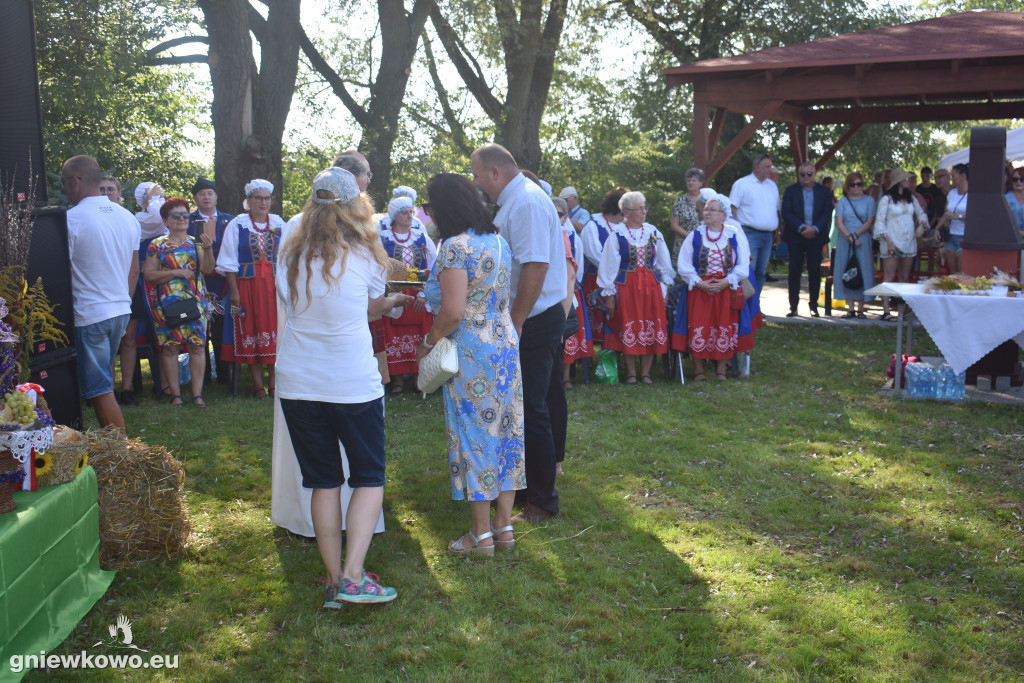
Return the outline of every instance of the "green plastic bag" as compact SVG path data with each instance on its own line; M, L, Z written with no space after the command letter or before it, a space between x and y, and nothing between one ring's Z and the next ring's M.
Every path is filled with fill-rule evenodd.
M618 369L618 353L612 350L603 350L595 352L595 382L598 384L619 384Z

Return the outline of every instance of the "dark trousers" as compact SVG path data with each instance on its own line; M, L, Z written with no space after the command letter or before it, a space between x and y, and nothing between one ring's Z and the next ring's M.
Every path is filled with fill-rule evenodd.
M557 459L555 432L562 433L563 444L566 427L567 413L563 389L560 404L551 386L556 383L561 390L560 371L557 355L565 323L564 309L560 303L526 320L520 340L520 359L523 380L525 444L525 465L527 485L525 496L527 501L553 514L559 513L558 493L555 489L555 466ZM555 398L549 404L549 395Z
M796 240L787 241L789 256L788 285L789 302L791 311L796 311L798 305L801 275L804 261L806 256L808 276L809 280L808 291L810 296L809 305L812 310L816 310L820 291L822 242L818 240L809 240L801 237Z
M552 377L548 388L547 401L556 453L556 463L564 462L567 437L567 401L562 376L564 352L564 344L560 343L556 353L556 360L552 366Z

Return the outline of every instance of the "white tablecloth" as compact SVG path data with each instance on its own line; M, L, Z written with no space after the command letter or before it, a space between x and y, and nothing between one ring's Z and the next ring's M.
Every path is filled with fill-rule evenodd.
M963 372L1002 343L1011 339L1024 347L1024 297L925 294L922 285L887 283L887 287L897 292L912 309L942 353L947 363L957 372Z

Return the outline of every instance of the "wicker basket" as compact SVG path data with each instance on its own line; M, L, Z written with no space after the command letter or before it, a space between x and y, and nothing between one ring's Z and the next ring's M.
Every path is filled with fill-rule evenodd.
M16 489L16 484L12 482L4 482L0 484L0 514L13 511L16 507L13 499L13 495ZM13 456L9 450L0 451L0 473L4 473L8 472L21 470L21 465Z

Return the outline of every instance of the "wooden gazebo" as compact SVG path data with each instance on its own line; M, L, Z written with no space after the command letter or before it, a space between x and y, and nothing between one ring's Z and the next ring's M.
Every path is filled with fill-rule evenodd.
M694 164L703 168L709 180L767 120L787 123L794 163L808 159L808 132L812 125L841 124L849 127L815 164L820 169L867 123L1024 118L1024 13L979 10L896 26L887 27L670 68L664 71L669 87L693 83L694 135ZM730 111L752 117L747 125L718 151L725 114Z

